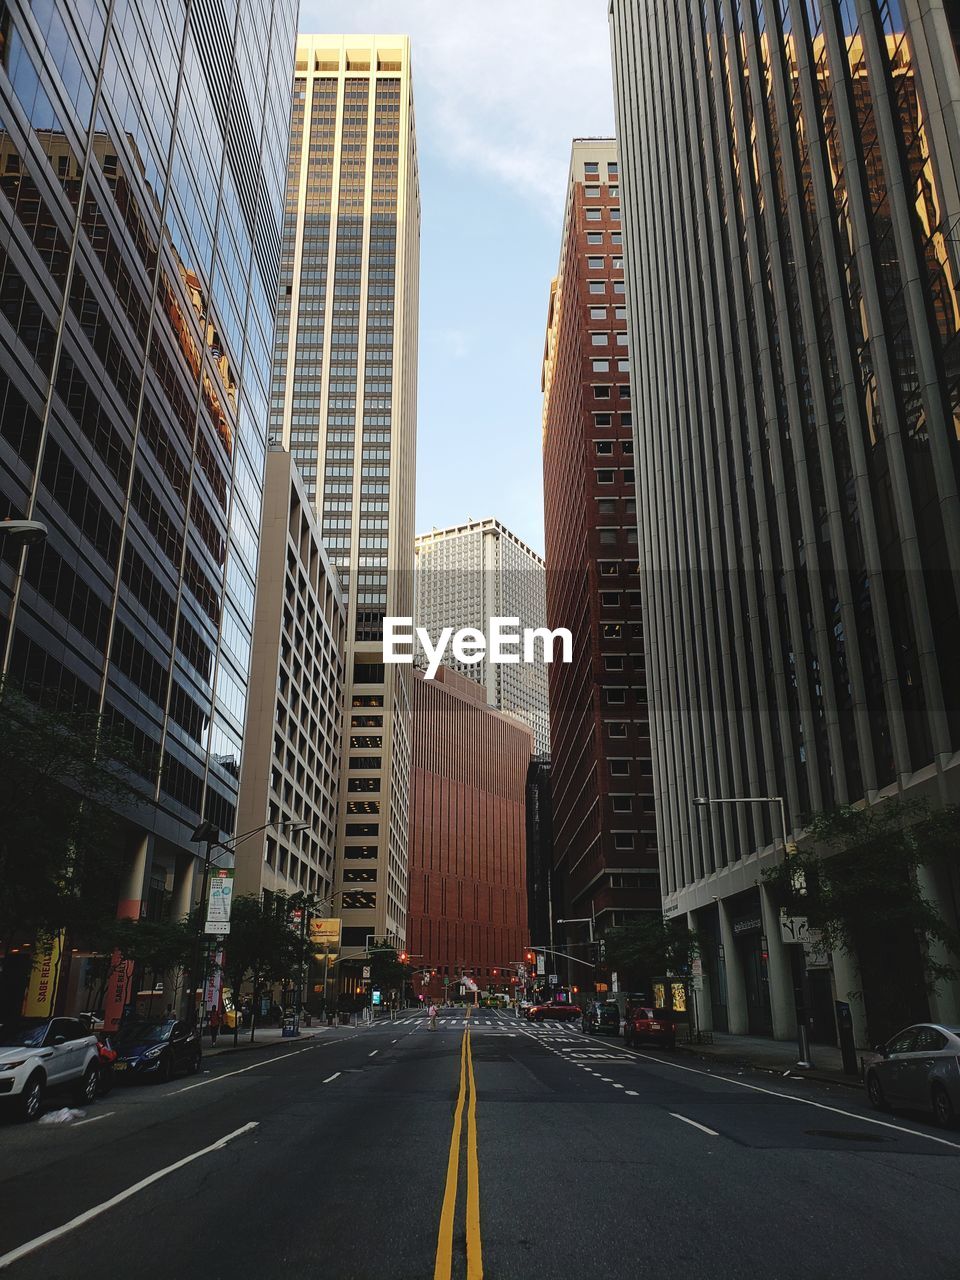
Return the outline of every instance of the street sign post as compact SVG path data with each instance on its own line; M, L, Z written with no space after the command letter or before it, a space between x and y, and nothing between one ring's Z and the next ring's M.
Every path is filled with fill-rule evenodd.
M212 873L209 885L205 929L205 934L222 935L229 933L234 880L234 871L230 868L218 868Z
M782 910L780 916L780 931L782 941L787 944L807 942L809 927L807 917L797 916L789 916Z

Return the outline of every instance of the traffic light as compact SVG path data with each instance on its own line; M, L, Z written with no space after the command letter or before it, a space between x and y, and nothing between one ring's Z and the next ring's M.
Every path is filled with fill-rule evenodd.
M495 967L492 971L492 975L495 977L497 976L499 971Z
M529 963L535 963L536 959L536 956L534 952L529 949L526 953L526 961Z
M408 959L408 953L405 951L401 951L398 958L400 963L406 963Z

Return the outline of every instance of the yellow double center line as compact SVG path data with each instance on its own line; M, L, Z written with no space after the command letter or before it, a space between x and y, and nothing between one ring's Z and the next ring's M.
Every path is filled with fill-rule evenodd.
M467 1280L482 1280L483 1275L479 1207L479 1172L477 1148L476 1092L469 1030L465 1029L461 1046L460 1081L448 1159L446 1183L439 1228L434 1275L434 1280L451 1280L453 1264L453 1238L457 1199L463 1114L465 1105L467 1110L466 1247Z

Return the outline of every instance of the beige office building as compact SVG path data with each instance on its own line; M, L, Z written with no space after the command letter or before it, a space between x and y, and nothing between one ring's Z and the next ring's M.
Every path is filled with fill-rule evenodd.
M518 618L520 628L543 628L546 624L545 566L543 558L495 518L486 518L423 533L416 538L415 625L426 629L434 642L447 625L456 631L470 626L488 635L491 617ZM550 739L547 670L543 664L499 664L489 662L485 656L475 663L463 663L448 653L443 663L485 687L488 705L519 718L534 731L537 753L549 753ZM423 647L418 644L415 649L415 665L426 666Z
M403 942L406 926L411 669L382 664L382 618L412 613L420 210L408 37L368 36L300 36L297 46L270 431L293 455L317 514L324 544L341 577L348 618L345 651L345 740L337 836L337 889L343 922L343 958L361 955L370 936Z
M305 487L289 452L273 444L267 454L246 723L237 820L237 833L256 832L237 844L235 859L236 893L307 892L329 900L334 890L338 787L342 750L345 614L337 573L329 563Z

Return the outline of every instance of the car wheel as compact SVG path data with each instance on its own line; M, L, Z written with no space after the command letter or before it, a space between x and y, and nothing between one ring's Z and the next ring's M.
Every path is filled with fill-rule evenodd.
M102 1098L106 1097L110 1092L114 1084L114 1072L109 1065L105 1068L101 1068L98 1077L98 1096Z
M19 1119L24 1122L30 1122L38 1118L42 1109L45 1090L45 1080L41 1072L36 1072L26 1083L18 1101L18 1107Z
M941 1128L952 1128L956 1121L956 1113L952 1102L945 1088L939 1084L934 1086L931 1095L932 1107L935 1121Z
M200 1051L198 1050L191 1061L187 1072L191 1075L199 1073L201 1067L202 1055Z
M172 1080L174 1074L172 1058L167 1052L161 1056L155 1080L159 1083L166 1084Z
M96 1099L98 1087L98 1079L99 1073L96 1065L92 1062L87 1068L83 1076L74 1087L74 1100L79 1105L91 1105Z
M878 1110L889 1110L880 1080L875 1072L870 1072L867 1078L867 1090L868 1098L872 1106Z

